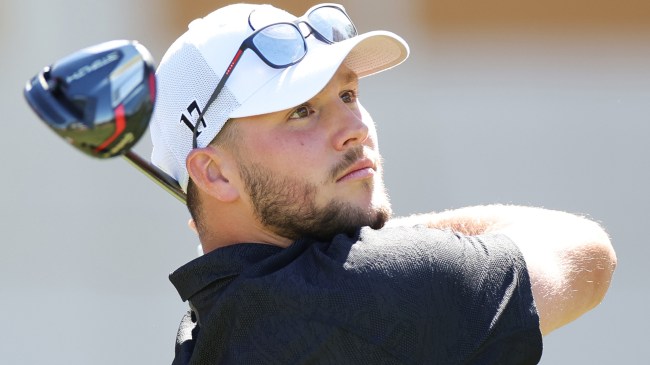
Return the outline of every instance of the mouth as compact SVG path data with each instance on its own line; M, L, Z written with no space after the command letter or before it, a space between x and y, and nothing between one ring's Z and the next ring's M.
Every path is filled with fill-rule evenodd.
M355 162L342 172L342 173L336 180L337 184L339 182L362 179L369 178L373 177L377 169L376 165L372 159L364 157Z

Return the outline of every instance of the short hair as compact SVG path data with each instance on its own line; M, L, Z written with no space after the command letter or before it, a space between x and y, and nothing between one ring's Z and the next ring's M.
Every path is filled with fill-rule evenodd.
M187 188L186 204L190 214L195 223L199 234L203 231L202 207L199 190L195 183L194 184L190 175ZM230 118L225 124L217 135L208 145L211 146L218 146L232 151L236 146L236 141L238 138L238 130L234 127L235 123Z

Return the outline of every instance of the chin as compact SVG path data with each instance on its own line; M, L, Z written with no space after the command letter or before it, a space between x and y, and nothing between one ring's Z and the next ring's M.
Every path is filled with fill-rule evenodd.
M380 194L358 206L359 217L360 221L358 226L368 226L374 229L381 229L392 216L392 209L389 201L384 194Z

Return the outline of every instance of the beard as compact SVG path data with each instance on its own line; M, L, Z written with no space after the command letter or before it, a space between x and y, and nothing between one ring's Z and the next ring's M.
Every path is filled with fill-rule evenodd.
M359 227L366 226L376 229L382 228L392 213L390 205L381 176L371 181L363 181L364 188L372 194L372 205L368 208L357 207L348 202L334 199L322 206L316 205L317 185L295 176L278 176L260 164L245 162L240 164L242 179L250 196L255 214L262 224L276 234L294 240L303 237L309 237L328 242L337 234L353 234ZM348 151L341 162L333 168L328 177L333 178L357 161L363 154L363 147Z

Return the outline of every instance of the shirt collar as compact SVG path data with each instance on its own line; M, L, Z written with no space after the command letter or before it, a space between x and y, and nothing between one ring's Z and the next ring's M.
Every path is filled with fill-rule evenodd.
M214 250L191 261L177 269L169 275L169 279L175 287L184 302L201 290L215 281L230 277L239 275L247 265L258 262L282 250L280 247L265 244L251 243L242 243L228 246Z

